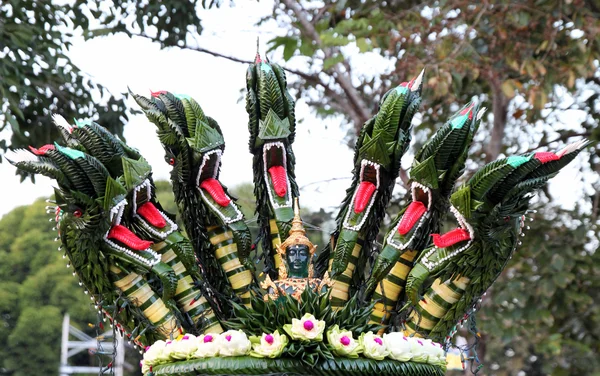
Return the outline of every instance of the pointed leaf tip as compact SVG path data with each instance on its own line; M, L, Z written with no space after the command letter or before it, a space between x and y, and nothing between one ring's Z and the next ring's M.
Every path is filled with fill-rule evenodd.
M555 154L560 158L561 158L565 155L569 154L573 152L582 150L584 148L590 144L589 140L585 139L580 139L582 140L577 141L566 146L558 152Z
M420 90L420 89L422 85L425 68L423 68L419 75L414 79L413 79L409 85L409 89L414 92Z
M476 121L479 121L483 116L486 113L487 109L486 107L482 107L478 112L476 116Z
M473 113L472 111L475 105L475 103L476 102L472 101L460 112L460 115L464 115L468 114L469 121L470 120L473 118Z
M154 92L150 89L151 96L156 98L157 97L162 94L167 94L167 91L163 90L161 90Z
M65 130L69 133L71 133L73 129L73 128L66 120L62 115L58 114L53 114L52 116L53 122L56 126Z
M5 155L5 159L9 161L10 163L14 165L18 163L27 162L36 162L40 159L34 154L30 152L25 149L17 149L15 150L9 150Z
M55 150L55 149L54 145L50 144L46 144L39 148L40 149L32 147L34 146L29 146L29 150L36 155L41 156L45 155L48 150Z

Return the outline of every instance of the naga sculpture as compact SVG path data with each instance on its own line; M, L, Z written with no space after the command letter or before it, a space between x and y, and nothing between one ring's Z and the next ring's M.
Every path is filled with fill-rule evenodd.
M556 152L539 152L505 158L485 165L460 187L455 186L464 169L468 151L485 110L471 102L458 111L418 150L410 174L410 188L406 203L387 230L381 250L374 245L398 175L401 160L411 140L411 121L419 107L424 73L383 95L378 113L364 124L357 141L353 163L353 180L342 203L331 242L319 253L306 235L300 217L292 147L296 126L293 99L288 91L284 69L257 56L247 73L246 103L260 234L254 242L239 206L219 180L224 141L220 127L192 98L163 91L153 92L149 98L131 93L155 128L171 168L171 183L187 236L179 231L173 216L163 211L156 199L150 167L140 154L94 122L78 122L73 126L58 116L54 119L63 136L62 142L14 152L7 159L22 170L49 176L57 181L53 211L62 247L76 275L98 309L141 346L151 345L144 354L143 371L149 375L202 374L249 374L442 375L445 371L445 350L449 348L457 325L473 314L476 303L503 270L519 242L523 221L532 195L588 145L584 139ZM459 227L442 234L442 223L449 211ZM250 253L259 244L256 257Z

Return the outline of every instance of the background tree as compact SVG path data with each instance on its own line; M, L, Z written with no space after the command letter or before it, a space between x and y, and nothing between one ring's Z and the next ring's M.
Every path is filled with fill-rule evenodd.
M49 216L45 214L45 201L39 200L28 206L19 207L0 218L0 302L0 375L23 376L34 374L57 374L59 365L63 314L70 313L71 324L94 338L97 334L96 326L99 325L96 311L72 274L72 270L65 267L66 262L61 252L57 252L58 243L52 241L57 234L51 230L53 224L48 221ZM70 364L98 366L96 357L83 352L69 359ZM135 367L126 371L126 375L137 376L141 372L138 366L140 354L136 351L128 351L127 361ZM110 328L98 328L98 333L103 333ZM105 356L103 363L105 365L111 360Z
M0 375L29 375L34 368L38 373L55 374L58 369L60 354L61 325L64 312L69 312L74 319L72 324L93 335L87 323L96 321L94 311L65 264L61 253L56 251L58 245L53 240L56 235L51 229L52 225L45 214L45 202L39 200L27 207L18 207L0 219L0 289Z
M518 134L506 139L506 125L510 126L509 117L530 122L547 118L550 109L562 101L557 85L575 92L577 77L588 83L599 83L596 75L600 53L599 9L597 2L581 0L558 2L550 0L513 2L509 0L475 3L462 0L432 1L327 1L318 4L286 0L274 8L274 15L291 26L287 36L270 40L272 49L282 47L284 60L301 58L311 66L308 72L300 75L298 83L305 90L314 88L323 95L309 102L324 114L341 113L358 129L375 111L378 99L398 83L416 76L423 67L427 71L423 120L428 125L443 122L451 109L476 97L489 103L493 117L489 140L485 152L487 161L495 159ZM390 71L382 75L357 68L353 57L358 49L362 54L371 51L389 61ZM559 139L564 140L574 135L569 133ZM518 96L526 101L510 101ZM587 129L580 135L591 136Z
M195 7L215 5L216 1L198 0L170 0L164 4L137 0L116 0L109 3L100 1L80 0L69 2L26 0L9 0L0 3L0 55L2 62L0 69L0 130L9 129L10 140L0 139L0 150L5 151L9 146L13 149L30 145L42 145L56 140L59 134L51 124L51 115L56 112L68 119L77 118L91 118L108 127L112 132L121 135L128 118L122 95L114 95L77 68L70 60L67 54L74 33L81 33L86 39L113 33L135 31L151 38L163 47L180 45L188 33L201 34L202 28Z

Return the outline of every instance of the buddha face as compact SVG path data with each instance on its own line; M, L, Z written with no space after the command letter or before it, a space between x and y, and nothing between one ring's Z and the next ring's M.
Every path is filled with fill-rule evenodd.
M300 278L308 278L308 272L309 258L310 254L308 246L301 244L296 244L298 245L293 245L286 248L286 260L288 268L289 277Z

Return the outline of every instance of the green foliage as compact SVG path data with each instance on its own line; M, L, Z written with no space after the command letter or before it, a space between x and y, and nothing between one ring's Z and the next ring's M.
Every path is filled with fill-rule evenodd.
M68 313L73 317L72 324L85 331L89 331L87 322L95 322L95 315L87 297L78 286L69 269L65 268L66 261L62 257L62 253L56 251L58 244L53 241L55 235L51 230L52 224L48 222L49 216L45 214L45 204L41 199L29 206L17 208L0 219L0 256L2 260L0 267L0 324L0 374L29 375L33 366L41 374L56 374L58 366L62 317L64 313Z
M219 5L217 0L170 0L168 4L135 0L117 0L112 2L110 7L104 7L101 1L87 0L77 0L72 3L30 0L7 0L0 6L0 49L5 54L0 71L0 130L8 129L11 136L10 141L0 139L0 150L50 143L58 138L58 130L51 126L51 115L56 112L67 118L92 118L107 127L115 134L122 135L123 126L127 122L126 107L123 99L113 96L107 89L84 74L70 60L66 54L75 33L82 33L86 39L118 33L149 35L157 31L152 39L164 47L185 45L186 35L191 32L199 33L203 30L195 8ZM92 91L99 91L107 100L101 104L92 101Z
M305 289L299 301L289 296L282 296L277 301L270 300L264 301L262 297L255 295L252 299L252 309L248 309L233 302L235 315L226 325L234 329L241 329L250 334L257 335L264 333L271 333L278 329L280 333L285 333L282 326L292 323L293 318L299 319L306 313L314 315L316 319L325 321L327 328L336 325L345 330L352 330L357 337L363 332L376 331L381 327L368 323L372 306L360 307L356 295L339 311L333 311L329 301L329 292L318 294L310 289Z
M55 374L58 368L59 360L56 355L60 346L62 312L58 307L33 304L23 309L14 329L8 337L6 344L6 354L4 358L4 368L11 371L13 376L25 376L30 375L34 366L37 374Z
M499 374L504 374L517 367L529 374L571 375L576 374L594 374L600 366L598 355L600 351L600 309L597 303L600 298L600 252L589 248L590 235L586 233L586 218L581 222L568 212L554 212L549 210L535 215L529 231L514 256L512 262L496 283L492 292L490 304L484 304L480 317L480 328L491 340L487 342L487 350L485 362L489 365L497 365ZM560 217L572 225L566 227L556 220Z

